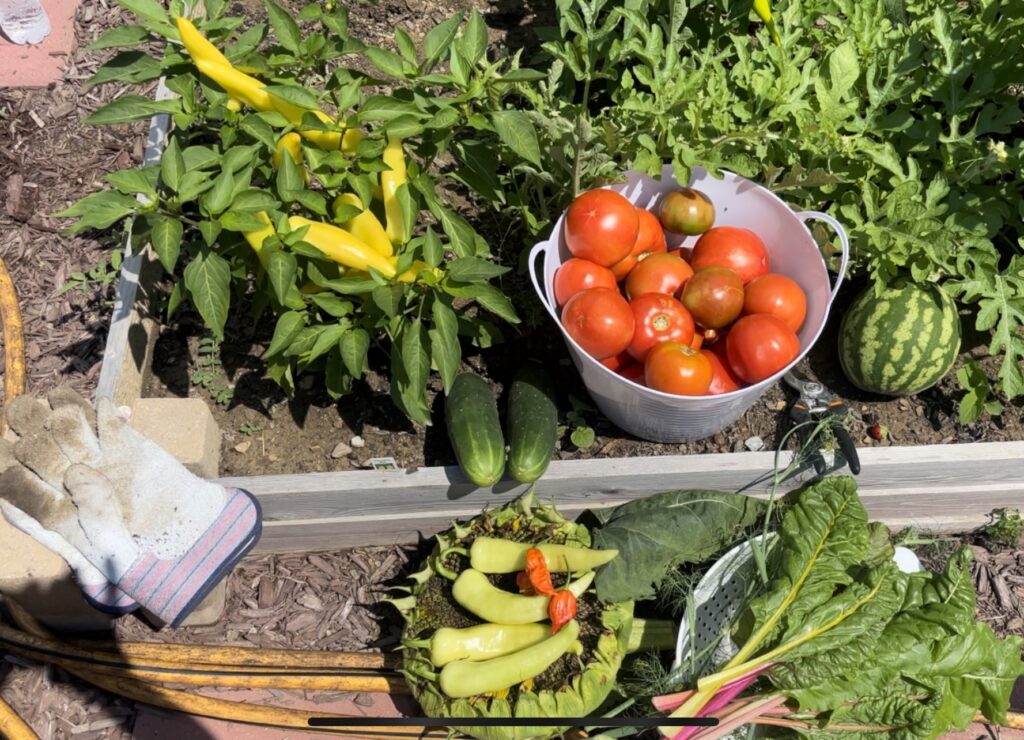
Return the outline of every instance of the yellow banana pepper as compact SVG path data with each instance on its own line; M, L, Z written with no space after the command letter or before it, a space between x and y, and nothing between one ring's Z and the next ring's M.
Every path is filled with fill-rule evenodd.
M754 0L753 7L755 12L765 24L774 43L781 46L781 41L779 36L772 16L770 0Z
M364 271L375 269L387 278L395 278L397 271L393 262L347 231L327 223L317 222L298 216L291 216L288 223L294 231L307 225L309 229L303 240L318 249L328 258L346 267Z
M176 21L183 44L200 71L221 86L230 97L260 111L278 111L293 125L300 127L305 109L266 92L264 83L234 68L226 57L209 42L187 18L178 17ZM349 128L344 133L324 131L302 130L301 135L327 150L340 149L347 154L352 155L363 135L359 129ZM321 110L310 110L323 123L335 123L333 119Z
M391 170L381 172L380 176L386 219L386 233L393 244L403 244L409 236L405 233L405 226L401 206L397 198L397 191L399 186L407 182L406 164L400 138L390 137L383 153L383 161Z
M308 185L310 181L310 173L302 166L303 162L303 157L301 147L301 136L295 132L291 132L281 137L278 141L276 149L272 156L272 163L275 171L279 169L283 154L286 150L294 163L302 169L305 181Z
M418 260L414 262L412 267L400 274L395 278L398 282L407 283L411 283L415 282L420 272L424 270L430 270L436 277L440 277L442 273L439 268L433 267L422 261ZM398 258L394 258L396 262Z
M266 238L277 234L266 212L260 211L256 215L259 220L266 224L265 227L256 231L244 232L244 237L258 257L264 269L266 269L267 258L262 248Z
M184 17L176 17L176 23L182 43L194 61L204 60L225 66L232 66L230 62L208 39L203 36L189 19Z
M351 193L346 193L336 197L333 206L336 213L340 205L350 205L361 209L362 213L343 223L342 227L351 232L354 236L368 244L385 257L393 256L393 247L386 231L371 211L364 209L359 197Z

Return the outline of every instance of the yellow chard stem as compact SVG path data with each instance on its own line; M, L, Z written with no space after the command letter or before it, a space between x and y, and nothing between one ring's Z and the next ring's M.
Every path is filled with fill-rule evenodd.
M390 169L380 173L381 185L386 218L386 232L392 244L403 244L409 236L405 232L405 226L401 206L397 198L397 192L400 186L407 182L407 175L405 159L400 138L390 137L384 150L383 161Z

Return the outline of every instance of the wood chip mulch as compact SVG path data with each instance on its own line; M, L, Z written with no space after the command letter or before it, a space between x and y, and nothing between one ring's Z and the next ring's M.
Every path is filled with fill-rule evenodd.
M220 623L205 627L166 629L156 632L142 619L130 615L117 621L116 637L121 640L341 651L386 650L397 644L400 634L400 621L394 608L380 600L389 595L386 586L398 583L410 560L410 551L397 546L363 548L336 552L265 555L247 559L228 577L226 614Z
M100 64L113 55L112 50L89 52L84 48L108 28L128 23L131 15L109 0L82 0L75 18L76 46L68 58L63 81L42 89L0 89L0 252L14 280L25 324L29 391L43 392L65 381L82 392L92 392L99 370L113 298L115 273L57 296L75 273L88 273L120 245L116 234L96 238L95 234L63 235L71 222L51 216L85 195L103 188L102 176L114 170L141 164L145 123L104 127L84 125L80 119L126 90L119 83L86 89L84 83ZM3 365L0 361L0 384L3 378Z

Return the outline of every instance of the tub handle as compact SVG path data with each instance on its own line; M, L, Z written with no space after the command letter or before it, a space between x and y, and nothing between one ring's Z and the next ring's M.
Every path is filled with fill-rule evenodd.
M805 211L795 214L801 221L814 220L823 222L831 226L838 236L841 244L841 261L838 274L832 288L829 303L833 301L844 279L849 262L850 252L848 236L845 230L837 220L828 214L816 211Z
M558 326L560 326L560 320L546 293L538 279L536 265L538 256L544 256L550 244L549 240L536 244L531 250L528 260L528 271L535 290L539 298L549 314Z

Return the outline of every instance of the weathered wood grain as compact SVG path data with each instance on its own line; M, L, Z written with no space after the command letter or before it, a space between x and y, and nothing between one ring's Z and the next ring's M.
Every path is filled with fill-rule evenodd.
M264 532L257 551L280 552L416 541L419 536L430 536L454 519L475 515L485 506L497 506L526 490L527 486L504 480L492 489L478 489L467 483L456 467L391 472L351 472L230 478L221 481L247 489L258 497L263 508ZM860 451L863 468L858 478L859 491L871 516L895 527L912 526L929 531L964 531L984 522L988 512L997 507L1024 507L1024 442L913 447L869 448ZM553 462L536 489L540 498L553 500L566 514L575 514L587 508L611 506L651 493L678 488L711 488L767 496L771 488L772 452ZM804 471L779 485L783 492L813 477L813 471Z

